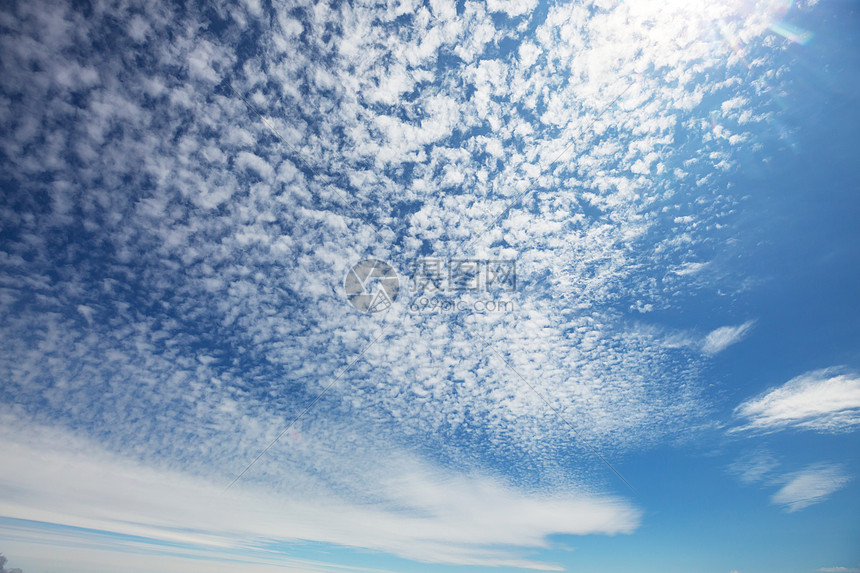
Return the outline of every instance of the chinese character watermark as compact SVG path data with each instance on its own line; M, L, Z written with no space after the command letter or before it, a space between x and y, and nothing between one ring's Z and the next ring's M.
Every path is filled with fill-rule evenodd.
M504 294L514 292L517 286L516 261L511 259L446 259L430 257L423 257L413 261L409 266L409 288L412 298L406 305L410 312L467 312L484 313L509 312L514 309L514 302L504 298ZM394 304L401 287L400 278L392 266L385 262L375 259L365 259L354 266L348 271L343 284L346 298L357 310L367 313L375 313L389 309ZM481 293L488 295L482 298Z
M410 279L410 292L424 294L445 293L510 292L516 291L516 261L508 259L491 260L473 259L445 259L425 257L413 261Z

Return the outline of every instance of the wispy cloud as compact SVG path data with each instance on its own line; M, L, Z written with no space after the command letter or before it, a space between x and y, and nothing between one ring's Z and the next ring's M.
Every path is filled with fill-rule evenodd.
M728 467L729 471L734 474L745 484L760 484L779 488L770 498L773 504L782 506L787 512L793 512L825 500L829 495L842 488L851 478L840 464L820 463L810 465L803 469L791 473L777 472L780 462L769 452L764 449L745 454Z
M0 448L0 486L17 494L0 500L0 515L88 529L150 540L150 553L165 543L180 544L196 550L216 549L215 560L226 551L248 548L264 555L269 540L311 540L384 551L420 561L548 569L554 566L521 558L500 546L546 547L549 534L628 534L637 528L641 513L627 501L618 497L560 492L524 492L488 476L459 474L431 466L405 451L374 452L374 464L363 466L341 456L331 459L327 446L315 451L315 472L287 468L289 487L281 489L265 483L224 492L224 485L207 478L143 465L132 458L109 453L74 435L20 419L14 421L4 411ZM352 487L362 483L362 495L348 495L332 481L336 465L348 462ZM292 440L294 450L304 448ZM361 447L353 439L351 448Z
M838 432L854 430L860 422L860 376L838 368L829 368L806 373L790 380L781 386L767 391L760 396L744 402L735 409L734 415L741 420L741 425L731 431L751 430L774 431L789 428L807 429L823 432Z
M825 573L860 573L860 568L838 567L825 567L823 568L819 568L818 571Z
M96 568L102 571L122 571L126 573L149 573L156 571L167 573L199 573L202 569L209 573L235 573L239 571L253 573L392 573L384 569L342 565L317 559L302 558L271 551L256 551L250 548L227 548L210 545L200 546L184 541L165 541L141 536L15 519L0 518L0 532L4 547L11 554L26 556L27 567L23 573L30 571L60 571L64 573L90 573ZM15 573L7 569L4 573Z
M715 329L706 336L702 342L702 351L708 354L715 354L740 341L745 337L754 325L755 321L751 320L736 326L726 326Z
M832 464L815 464L785 477L785 484L771 498L772 504L781 505L788 512L794 512L823 501L830 495L845 486L851 479L841 466Z
M744 483L749 484L761 482L768 478L779 465L778 461L769 451L755 451L744 455L729 466L729 471L737 476Z
M676 274L681 276L692 275L700 272L707 267L709 263L703 262L686 262L671 270Z

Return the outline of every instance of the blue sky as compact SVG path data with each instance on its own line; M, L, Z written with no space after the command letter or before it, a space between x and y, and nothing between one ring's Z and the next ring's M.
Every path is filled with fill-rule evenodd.
M0 9L0 529L0 552L24 572L193 571L514 571L766 573L860 573L860 303L860 174L857 170L860 6L852 0L617 1L575 3L530 1L246 2L233 4L10 2ZM475 292L416 290L414 269L453 269L458 258L475 261L485 281L490 263L515 265L516 283L478 284ZM365 289L381 306L356 305L355 288Z

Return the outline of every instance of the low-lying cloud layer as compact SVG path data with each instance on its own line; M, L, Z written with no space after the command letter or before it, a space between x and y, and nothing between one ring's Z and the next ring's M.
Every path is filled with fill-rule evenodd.
M498 547L546 548L548 534L629 534L639 525L640 511L623 498L585 493L520 491L491 476L461 474L429 465L406 451L375 452L373 465L349 468L352 485L363 485L363 495L347 495L327 479L338 460L318 451L318 473L289 467L290 488L258 487L226 492L222 485L164 468L147 467L129 458L110 454L72 435L20 420L12 420L4 413L0 457L6 461L0 469L0 489L17 493L0 501L0 515L145 538L155 543L175 544L192 549L237 550L245 547L263 556L271 539L313 540L382 551L420 561L522 567L544 569L551 566L525 559Z

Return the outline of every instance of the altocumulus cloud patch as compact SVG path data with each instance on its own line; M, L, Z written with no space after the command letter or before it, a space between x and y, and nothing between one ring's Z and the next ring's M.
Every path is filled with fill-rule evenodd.
M593 452L613 458L709 423L699 377L701 350L667 343L659 325L639 327L650 311L669 308L709 265L700 256L723 238L700 230L715 229L738 200L718 184L740 150L755 150L753 128L771 117L761 85L779 85L778 46L762 38L783 3L738 1L696 6L673 2L563 4L532 11L526 3L280 4L197 8L158 3L91 6L10 3L3 8L3 164L2 353L5 448L30 470L3 473L4 483L27 489L25 499L5 511L28 516L50 484L39 480L38 464L14 444L72 468L66 484L103 513L91 524L72 503L41 519L109 531L126 527L110 515L131 511L122 492L146 489L122 467L140 468L170 498L171 484L188 493L185 519L159 526L158 512L140 516L147 537L164 540L167 528L200 530L188 544L263 547L266 536L367 547L429 562L546 567L496 546L543 547L549 534L630 533L639 525L639 510ZM518 261L512 313L410 314L384 275L344 281L357 262L376 258L398 270L423 257ZM244 517L239 531L212 517L209 501L248 467L226 502ZM715 352L744 337L744 325L714 335L704 350ZM323 526L328 516L347 516L349 527L334 533ZM120 476L110 484L90 480L105 468ZM508 522L494 509L503 505L523 519ZM343 301L343 288L354 297L359 313ZM264 516L262 529L241 506ZM62 445L84 453L71 461Z

